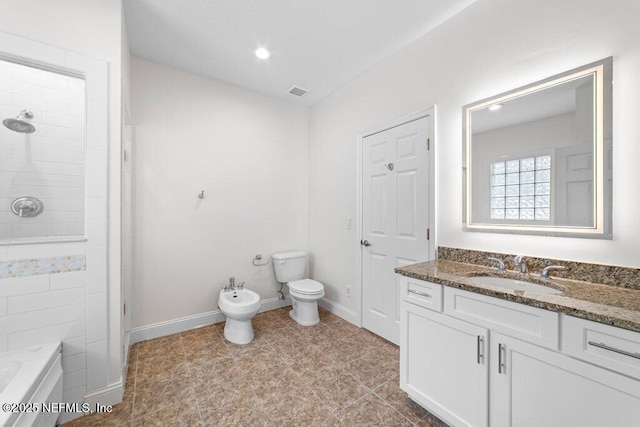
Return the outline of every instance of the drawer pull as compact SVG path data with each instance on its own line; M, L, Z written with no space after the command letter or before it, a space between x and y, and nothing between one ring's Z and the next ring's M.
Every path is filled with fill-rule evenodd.
M498 373L500 374L505 373L505 345L501 343L499 343L498 348Z
M597 347L633 358L640 359L640 354L638 353L634 353L612 347L609 346L603 343L599 343L591 341L588 341L588 344Z
M410 289L408 289L408 293L410 293L422 296L429 298L430 298L432 297L433 296L425 292L420 292Z
M484 339L481 335L477 335L477 364L481 364L484 360Z

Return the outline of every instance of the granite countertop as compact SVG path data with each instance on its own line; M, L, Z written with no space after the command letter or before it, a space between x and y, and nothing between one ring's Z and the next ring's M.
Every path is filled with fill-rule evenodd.
M534 275L524 278L520 275L510 272L501 273L496 269L474 264L445 260L436 260L395 268L396 273L406 276L439 284L540 308L640 332L640 290L623 288L625 287L558 278L542 279ZM506 289L495 286L474 283L468 278L475 275L485 275L518 279L549 286L562 290L563 294L546 294Z

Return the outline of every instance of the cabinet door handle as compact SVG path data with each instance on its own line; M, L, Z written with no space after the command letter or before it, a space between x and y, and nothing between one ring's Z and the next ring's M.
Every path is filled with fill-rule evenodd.
M638 353L634 353L612 347L609 346L603 343L599 343L591 341L588 341L588 344L597 347L633 358L640 359L640 354Z
M477 363L481 365L483 361L484 363L484 338L478 334L477 339Z
M429 298L430 298L433 296L425 292L420 292L410 289L409 288L407 292L410 293L422 296Z
M505 370L504 353L505 347L503 344L499 343L498 346L498 373L501 374L506 371Z

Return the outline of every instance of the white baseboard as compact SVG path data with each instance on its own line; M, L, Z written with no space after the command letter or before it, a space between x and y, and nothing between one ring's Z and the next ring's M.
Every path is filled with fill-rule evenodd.
M186 331L200 327L206 326L225 321L225 316L218 310L212 311L153 324L132 329L131 334L130 343L132 344L143 341ZM259 312L267 311L291 305L290 296L283 301L275 297L261 301L261 307Z
M322 299L318 301L318 305L323 308L330 312L347 321L359 327L362 327L359 317L356 312L350 309L323 297Z
M119 382L111 384L101 389L99 389L89 394L85 395L85 403L89 403L91 411L96 411L97 404L103 406L108 405L112 406L122 402L124 391L123 382L119 380Z

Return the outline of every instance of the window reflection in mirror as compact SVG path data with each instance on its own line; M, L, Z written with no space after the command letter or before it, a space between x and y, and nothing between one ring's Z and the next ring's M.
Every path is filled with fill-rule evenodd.
M610 126L610 78L611 58L532 85L468 105L464 108L465 128L466 181L465 190L466 197L465 228L469 230L600 237L610 237L610 198L611 170L604 158L610 156L611 135Z

